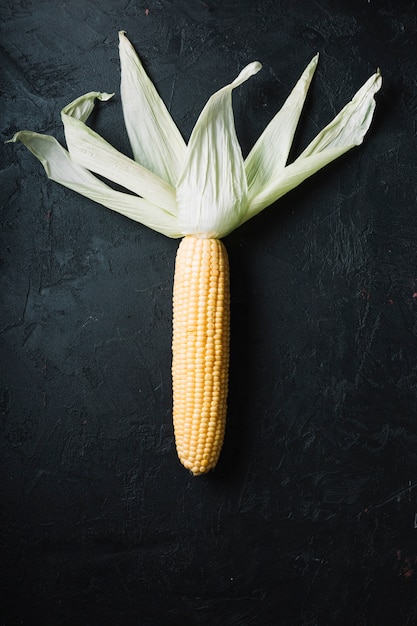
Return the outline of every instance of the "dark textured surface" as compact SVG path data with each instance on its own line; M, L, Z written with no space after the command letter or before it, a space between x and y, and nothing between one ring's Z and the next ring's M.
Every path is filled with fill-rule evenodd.
M232 355L228 431L219 467L209 477L192 478L176 460L171 422L170 337L173 266L177 244L46 180L40 164L21 146L2 147L1 175L2 233L1 254L0 537L2 545L0 584L2 626L175 626L186 625L287 626L414 626L417 622L417 149L416 3L396 0L238 1L1 0L2 140L24 127L63 138L59 112L67 102L89 90L119 91L117 31L125 28L186 138L209 95L236 75L246 61L261 60L265 69L235 94L236 123L245 153L283 101L311 57L319 50L320 63L295 144L295 154L336 113L379 65L385 78L374 123L364 145L344 157L226 239L232 271ZM129 153L118 95L95 116L94 126L122 151Z

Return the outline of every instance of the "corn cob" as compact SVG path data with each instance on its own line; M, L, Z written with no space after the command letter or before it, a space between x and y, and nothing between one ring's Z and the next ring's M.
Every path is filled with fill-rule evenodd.
M21 141L41 162L49 178L105 206L170 237L182 239L177 254L173 301L173 408L176 445L180 461L195 475L204 473L215 467L221 449L225 427L229 350L229 279L227 253L220 239L228 234L332 161L362 142L371 122L375 105L374 94L381 88L381 76L379 70L366 82L353 98L292 163L287 161L295 131L318 60L318 54L312 59L279 112L274 116L244 161L235 130L232 106L232 90L262 69L258 61L248 64L233 81L211 96L203 110L186 144L125 34L122 30L119 34L121 70L121 97L126 127L134 156L133 160L121 154L85 124L97 100L105 101L113 96L103 92L89 92L70 103L61 112L68 152L53 137L28 131L17 132L11 141ZM132 193L123 193L107 185L93 174L107 178Z
M188 236L183 238L179 246L176 258L173 295L173 339L172 343L173 417L176 446L180 462L195 475L207 472L216 465L222 446L225 428L228 378L230 321L229 270L226 248L220 240Z

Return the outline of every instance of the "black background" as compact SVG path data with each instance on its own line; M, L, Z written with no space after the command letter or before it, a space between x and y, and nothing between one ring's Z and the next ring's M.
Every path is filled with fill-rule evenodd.
M1 626L82 626L179 625L294 626L302 625L409 626L417 624L417 317L417 133L416 4L397 0L236 1L226 0L133 0L1 1L2 140L25 128L63 138L59 112L72 99L92 89L117 93L112 102L99 107L93 126L121 151L131 154L121 115L117 31L125 29L186 139L209 95L234 78L245 63L259 59L265 68L234 95L236 123L244 155L283 102L311 57L320 51L320 61L294 145L295 156L380 66L384 81L373 124L362 147L355 149L225 239L230 258L232 285L232 345L229 412L226 438L219 466L207 477L192 478L176 459L171 421L171 292L177 243L48 181L40 165L25 148L10 143L2 148L1 340L0 453L1 503Z

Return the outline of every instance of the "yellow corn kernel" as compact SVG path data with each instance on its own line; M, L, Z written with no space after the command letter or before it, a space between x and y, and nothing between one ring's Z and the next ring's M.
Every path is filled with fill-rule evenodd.
M173 340L172 344L173 412L174 429L177 452L181 463L195 475L206 473L216 465L223 442L226 416L228 379L230 328L230 302L228 257L223 243L216 239L185 236L179 246L176 259L173 296Z

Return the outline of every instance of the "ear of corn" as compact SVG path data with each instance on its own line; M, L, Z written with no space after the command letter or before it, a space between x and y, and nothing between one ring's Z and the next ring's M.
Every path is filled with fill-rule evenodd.
M229 279L226 250L219 240L344 153L361 143L371 123L375 105L374 95L380 89L382 81L379 69L362 87L355 96L291 164L287 160L294 134L317 63L318 55L311 61L283 106L263 132L244 161L233 122L232 91L262 68L259 62L246 65L236 79L211 96L198 119L187 146L123 31L119 33L121 70L121 97L126 125L134 160L119 153L85 123L92 111L96 100L106 101L112 96L103 92L90 92L73 101L62 110L62 117L68 150L63 149L54 138L29 131L18 131L11 141L20 141L40 160L49 178L87 197L173 238L184 237L178 251L174 284L173 361L174 426L178 453L182 463L194 474L204 473L216 465L222 443L225 425L229 348ZM126 188L130 194L115 190L96 177L92 172Z
M220 240L186 236L181 242L177 251L173 295L173 358L172 367L173 389L173 415L175 436L178 455L183 465L195 475L207 472L216 465L222 445L225 427L228 377L230 320L229 271L226 248Z

